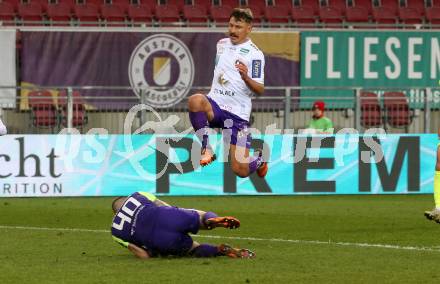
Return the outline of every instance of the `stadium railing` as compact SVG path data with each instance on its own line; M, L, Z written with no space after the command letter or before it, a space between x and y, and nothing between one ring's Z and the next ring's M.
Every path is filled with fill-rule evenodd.
M133 133L151 122L163 122L158 126L161 133L179 133L192 130L187 111L187 97L196 92L207 92L208 87L192 87L187 96L175 104L165 107L149 104L147 98L141 94L148 90L137 90L141 95L137 96L131 87L80 86L60 87L55 86L39 87L30 87L0 86L0 115L12 134L55 133L67 128L77 128L79 133L85 133L94 128L103 128L110 134L123 134ZM372 89L357 87L333 88L313 87L266 87L267 93L272 94L253 98L253 107L250 121L252 127L263 133L275 128L285 132L296 132L307 127L312 115L311 109L314 101L319 100L324 101L326 105L325 115L332 120L336 132L344 128L351 128L361 132L371 128L382 128L391 133L436 133L440 125L440 88L399 88L379 87ZM132 107L144 104L152 107L134 113L132 119L128 122L129 128L123 126ZM152 133L153 129L147 127L140 133ZM333 91L345 91L344 95L333 95ZM11 97L11 91L17 95ZM4 96L6 90L10 93ZM98 90L101 95L95 95ZM315 92L312 96L309 91Z

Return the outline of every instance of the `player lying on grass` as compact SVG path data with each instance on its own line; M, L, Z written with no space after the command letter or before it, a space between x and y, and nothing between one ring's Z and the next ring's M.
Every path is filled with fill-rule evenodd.
M426 211L424 215L430 220L433 220L440 224L440 142L437 147L437 154L435 170L434 179L434 194L435 208L431 211ZM438 130L438 137L440 141L440 127Z
M233 217L218 217L214 212L206 212L197 210L174 207L158 199L152 194L144 192L137 192L127 197L120 197L115 199L112 204L112 209L115 214L112 225L111 232L115 241L127 248L137 257L143 259L162 256L175 256L208 257L227 256L233 258L252 258L256 255L248 249L237 249L225 244L217 246L206 244L200 244L192 240L189 233L196 234L201 229L205 229L209 230L217 227L221 227L235 229L240 226L240 221Z

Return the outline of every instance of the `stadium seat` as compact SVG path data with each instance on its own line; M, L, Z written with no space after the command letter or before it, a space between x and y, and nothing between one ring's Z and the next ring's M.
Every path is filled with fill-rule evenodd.
M408 100L404 93L400 92L386 92L383 96L384 100L385 118L389 126L399 128L405 128L406 130L411 123L412 117L409 108Z
M343 15L342 11L336 8L326 6L320 8L319 13L320 21L329 27L340 27L343 21Z
M398 4L399 0L382 0L380 1L381 5L380 7L382 7L386 8L390 10L396 15L399 12L397 11L399 6Z
M155 9L155 14L158 21L164 23L179 22L180 17L178 7L174 5L157 5Z
M288 23L289 21L289 9L286 8L288 7L280 6L267 6L264 11L264 15L266 20L271 24Z
M328 0L328 6L330 7L339 9L343 14L345 14L346 4L346 0Z
M435 7L440 7L440 0L431 0L432 2L432 6Z
M423 19L420 13L417 9L404 7L400 7L398 11L398 13L400 20L403 24L410 25L422 24L423 20ZM414 26L411 26L410 28L414 28ZM409 28L409 27L405 27L405 28Z
M440 5L439 7L435 7L429 8L426 9L426 16L427 22L433 25L440 25Z
M73 91L72 110L73 110L72 115L72 127L78 127L82 129L88 122L88 118L85 106L85 102L81 95L78 91ZM65 127L67 127L68 110L67 95L66 91L64 90L59 92L58 103L61 110L61 124Z
M69 5L65 3L57 3L55 4L48 4L46 12L48 18L50 22L50 25L55 26L68 26L70 25L71 15L71 9Z
M366 8L359 6L356 6L352 7L347 7L346 10L346 21L349 23L363 23L367 24L369 22L369 18L368 11ZM356 25L353 27L357 28L361 28L364 26L358 26Z
M361 112L360 123L362 127L367 128L378 127L382 125L382 117L381 108L377 94L370 92L361 92L360 97L360 106Z
M296 26L305 28L310 27L316 23L316 19L315 15L314 8L313 8L309 6L301 6L299 7L293 7L291 10L291 17Z
M257 24L261 23L263 16L264 8L264 6L262 10L259 5L250 5L248 6L243 6L240 8L248 8L252 11L254 23Z
M28 94L31 119L31 122L34 127L41 128L48 128L52 129L53 134L54 130L58 125L58 119L57 110L52 97L51 93L48 91L33 91Z
M176 6L178 8L178 12L181 13L183 12L183 7L184 9L185 4L184 0L165 0L166 4L163 6ZM160 1L159 2L160 4Z
M42 25L43 17L43 9L41 4L37 2L31 2L27 4L19 4L18 9L18 14L20 17L23 25Z
M128 6L128 8L127 13L129 18L133 24L136 23L149 23L151 24L153 19L153 15L152 11L150 7L145 5L146 4L136 5L132 4Z
M238 7L239 5L239 1L235 0L221 0L221 6L226 6L232 8L232 9Z
M393 10L383 7L376 7L378 8L373 8L373 17L374 21L382 27L386 28L391 26L394 27L396 23L396 15L393 11Z
M75 5L74 9L74 13L81 26L95 26L99 25L99 11L97 6L93 4L82 4L78 5Z
M204 6L194 5L185 5L183 8L183 16L186 21L192 23L196 22L201 23L207 23L208 21L208 16L207 14Z
M126 19L125 14L120 5L108 4L102 4L100 8L101 12L101 16L107 26L111 25L112 26L125 26L125 21Z
M15 18L15 14L14 7L12 4L3 2L0 2L0 21L5 22L5 21L8 22L9 25L14 25ZM7 23L3 23L3 25L5 24Z
M111 4L114 5L119 6L122 11L122 12L127 13L129 5L130 5L130 1L128 0L111 0Z
M372 1L370 0L355 0L354 3L354 7L359 8L357 7L361 7L368 10L368 15L372 15Z
M18 7L21 2L21 0L2 0L1 3L7 3L13 6L14 10L17 11Z
M425 5L424 1L418 0L406 0L407 7L406 5L406 7L410 8L415 9L422 15L424 15L425 11Z
M273 6L279 7L283 7L288 9L288 12L292 7L292 0L275 0L274 3L275 5Z
M232 9L230 6L212 6L209 11L211 18L217 23L228 23L229 21L229 19Z
M317 0L302 0L301 3L301 7L309 7L313 9L313 12L315 16L318 16L319 14L319 10L320 6L319 5L319 1Z
M212 5L211 4L212 1L210 0L192 0L193 4L192 5L198 6L203 8L204 12L207 13Z

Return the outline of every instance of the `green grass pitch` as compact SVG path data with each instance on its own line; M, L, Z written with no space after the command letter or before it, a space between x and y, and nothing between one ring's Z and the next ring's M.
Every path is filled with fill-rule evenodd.
M258 256L250 261L224 258L206 259L175 258L138 260L112 240L108 231L112 215L110 207L111 198L0 198L0 283L273 283L440 283L440 247L439 243L440 225L424 219L423 211L432 208L433 203L431 195L383 195L379 196L309 196L221 197L163 197L165 201L178 206L214 211L222 215L234 215L242 221L242 227L237 230L218 229L211 231L204 231L196 240L200 242L222 243L251 248ZM79 230L62 230L62 228L74 228Z

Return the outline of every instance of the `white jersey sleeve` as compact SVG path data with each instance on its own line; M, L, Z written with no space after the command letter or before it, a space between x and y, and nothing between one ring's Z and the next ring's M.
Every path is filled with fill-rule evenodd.
M0 120L0 136L2 135L6 135L7 133L7 129L5 125L3 123L1 119Z
M248 68L248 76L253 80L259 83L264 85L264 70L265 64L264 53L259 50L257 50L251 53L251 60L249 61Z

